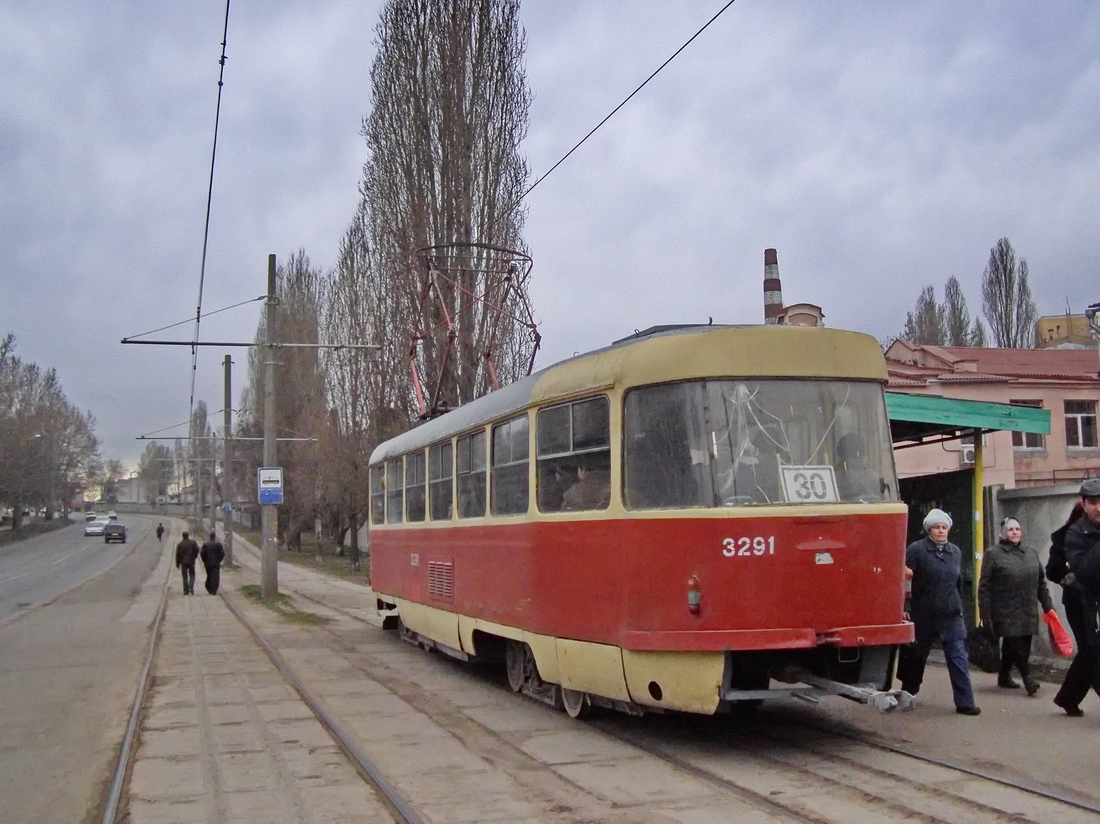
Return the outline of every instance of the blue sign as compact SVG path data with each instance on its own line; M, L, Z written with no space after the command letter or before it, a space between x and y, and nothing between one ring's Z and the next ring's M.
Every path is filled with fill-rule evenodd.
M281 467L258 468L258 502L262 505L283 504L283 471Z

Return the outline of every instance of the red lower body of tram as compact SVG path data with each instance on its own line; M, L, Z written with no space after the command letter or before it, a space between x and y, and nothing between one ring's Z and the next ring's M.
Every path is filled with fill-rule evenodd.
M913 639L912 625L903 619L905 514L792 514L777 517L677 517L553 520L509 524L386 528L372 530L371 580L382 606L396 606L409 634L463 657L488 659L522 649L535 679L613 705L711 712L736 701L758 700L771 682L799 683L865 701L842 687L861 683L874 692L890 689L895 648Z

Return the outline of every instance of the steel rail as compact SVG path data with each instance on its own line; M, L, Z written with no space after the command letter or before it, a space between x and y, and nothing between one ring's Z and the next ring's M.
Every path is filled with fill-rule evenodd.
M987 772L923 754L903 747L887 744L859 735L809 721L786 719L787 723L816 730L884 751L918 760L1026 793L1053 802L1100 814L1100 806L1046 790L1036 785L1014 781ZM594 726L605 733L630 744L693 774L751 803L759 805L773 812L798 821L817 822L816 818L808 817L769 798L739 786L690 763L686 760L649 745L631 735L607 730L597 722ZM290 588L298 597L325 607L363 624L374 626L371 622L351 612ZM992 813L1004 812L959 796L959 801L980 805ZM898 782L908 780L891 772L890 777Z
M788 722L846 739L880 750L907 757L985 780L1048 800L1074 807L1092 813L1100 814L1100 805L1090 803L1044 789L1034 784L1010 780L988 772L924 754L908 748L882 742L863 735L836 728L825 722L801 720Z
M255 628L246 618L230 598L224 598L224 603L248 631L286 680L290 683L347 756L352 760L358 771L380 793L385 804L401 824L424 824L424 821L408 802L393 786L378 767L358 748L352 739L286 663L282 657Z
M1046 790L1032 784L1016 782L987 772L923 754L903 747L887 744L853 733L831 727L828 723L786 718L786 723L809 728L882 750L918 760L1026 793L1050 801L1063 804L1100 815L1100 806ZM629 735L606 731L598 722L594 725L607 734L629 743L721 787L751 803L758 804L769 810L795 820L810 822L818 821L771 799L739 786L658 748L648 746ZM288 587L297 596L369 626L376 626L361 616ZM905 777L890 774L894 780L905 781ZM978 803L960 796L960 802ZM996 808L978 804L996 814Z
M102 824L115 824L119 805L135 737L138 729L142 707L147 693L154 660L159 640L161 626L166 610L167 598L172 577L171 565L169 565L162 590L159 604L152 628L144 662L138 678L138 684L106 800L101 820Z

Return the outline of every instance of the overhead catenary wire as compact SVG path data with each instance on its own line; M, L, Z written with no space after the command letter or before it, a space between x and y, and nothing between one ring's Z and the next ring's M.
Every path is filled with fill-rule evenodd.
M142 333L121 339L123 343L134 342L134 339L157 333L169 329L191 322L191 318L186 319L170 324ZM202 314L201 317L205 318L251 303L267 299L265 294L260 296L243 301L233 305Z
M219 64L218 89L206 206L196 314L192 351L191 377L189 405L189 419L194 413L196 374L197 376L197 344L199 340L202 303L209 236L212 196L218 134L220 118L220 109L224 77L224 69L227 58L226 51L230 4L230 0L226 0L223 34Z
M518 199L510 208L514 208L537 186L543 181L563 163L652 80L659 73L681 53L729 8L736 0L728 0L722 8L717 12L697 31L606 116L594 127L545 173L539 177L522 193Z

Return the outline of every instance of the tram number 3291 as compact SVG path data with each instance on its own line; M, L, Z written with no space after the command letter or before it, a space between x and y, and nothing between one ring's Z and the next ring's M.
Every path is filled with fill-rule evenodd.
M743 556L751 556L774 555L775 545L775 536L760 536L752 537L744 536L737 538L725 538L722 542L723 548L722 553L725 557Z

